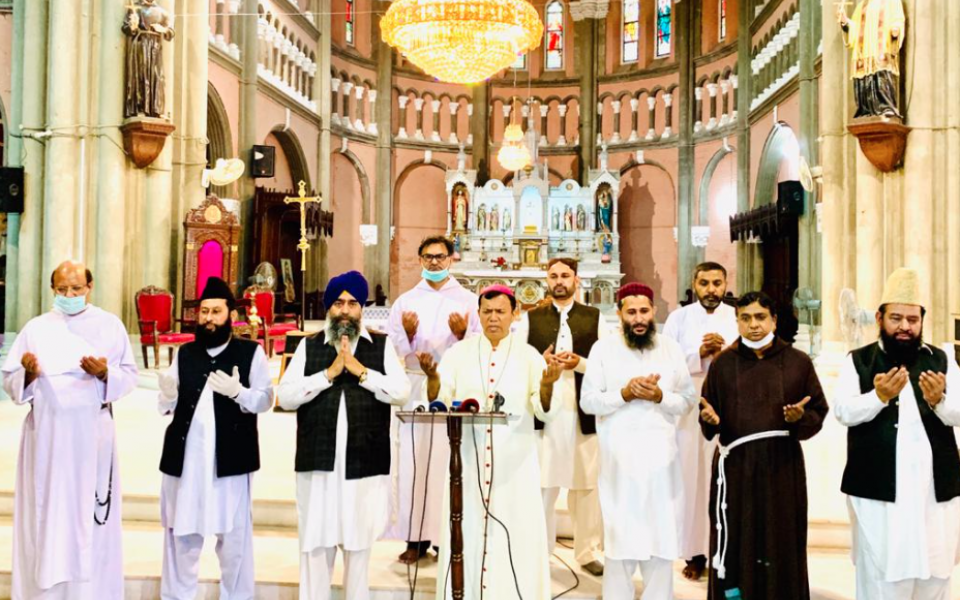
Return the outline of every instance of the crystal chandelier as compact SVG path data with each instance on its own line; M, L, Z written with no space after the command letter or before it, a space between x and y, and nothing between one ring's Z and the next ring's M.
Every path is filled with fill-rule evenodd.
M518 123L512 123L505 128L502 145L497 155L498 160L502 166L510 171L518 171L526 168L530 166L532 162L530 151L524 141L524 133Z
M526 0L394 0L381 22L381 32L383 41L395 48L414 64L430 75L444 82L466 84L482 82L508 67L516 61L518 55L537 48L543 35L543 25L535 8Z

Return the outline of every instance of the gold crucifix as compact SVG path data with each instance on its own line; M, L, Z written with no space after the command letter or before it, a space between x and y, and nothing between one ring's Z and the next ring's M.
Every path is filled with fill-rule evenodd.
M305 181L301 180L299 183L299 189L298 196L290 197L286 197L283 201L287 204L298 203L300 212L301 222L300 228L301 232L301 237L297 247L301 252L301 271L305 272L307 268L306 265L306 254L310 247L309 243L306 237L306 205L309 203L319 203L323 200L320 196L310 197L306 197Z

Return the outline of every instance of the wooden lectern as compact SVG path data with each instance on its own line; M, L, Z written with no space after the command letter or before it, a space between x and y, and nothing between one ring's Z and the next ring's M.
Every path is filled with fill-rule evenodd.
M450 485L450 550L451 554L450 575L452 598L456 600L462 600L464 596L464 564L462 523L463 519L463 465L460 453L464 420L469 426L477 423L485 425L502 425L507 423L509 415L502 412L432 412L400 411L396 413L402 423L434 425L445 421L450 445L450 461L449 465ZM438 565L441 570L444 565Z

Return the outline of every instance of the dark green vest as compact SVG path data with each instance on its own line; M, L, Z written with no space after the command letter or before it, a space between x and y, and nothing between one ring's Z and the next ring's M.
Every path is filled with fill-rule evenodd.
M599 322L601 315L598 309L575 302L568 313L568 323L573 339L573 352L586 359L596 341ZM560 313L553 303L546 306L528 311L529 327L528 342L542 354L552 343L555 349L560 327ZM575 373L575 384L581 433L587 435L596 433L595 416L584 413L580 405L580 395L583 377L580 373ZM541 421L535 420L535 429L541 429L545 426Z

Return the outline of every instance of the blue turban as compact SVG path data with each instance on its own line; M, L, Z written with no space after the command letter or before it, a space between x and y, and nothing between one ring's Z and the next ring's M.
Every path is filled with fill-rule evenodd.
M352 295L360 304L361 306L365 305L368 297L369 289L368 283L364 277L360 272L353 270L341 274L331 279L328 284L324 292L323 300L325 308L329 310L332 305L342 294L345 291Z

